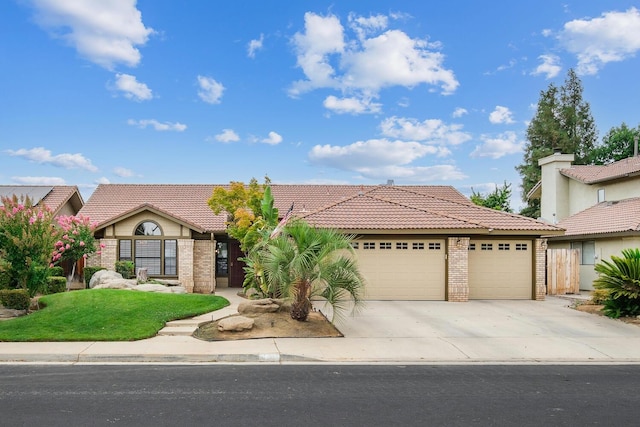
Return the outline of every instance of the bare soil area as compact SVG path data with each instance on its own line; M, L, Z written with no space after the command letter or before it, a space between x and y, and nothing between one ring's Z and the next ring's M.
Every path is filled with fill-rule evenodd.
M252 329L239 332L220 332L217 327L218 321L202 323L192 335L196 338L207 341L240 340L263 338L310 338L343 337L342 333L319 311L311 312L307 320L302 322L292 319L288 311L280 311L273 313L256 314L250 315L246 314L243 316L253 318L255 322Z
M604 313L602 313L603 305L591 304L579 304L573 308L577 309L576 310L597 315L604 316ZM626 323L640 326L640 318L636 317L620 317L619 319L615 319Z

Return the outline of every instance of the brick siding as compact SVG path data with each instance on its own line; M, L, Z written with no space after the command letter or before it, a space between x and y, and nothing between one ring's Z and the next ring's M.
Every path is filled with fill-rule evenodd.
M470 238L466 237L459 238L455 237L449 237L448 242L447 276L448 278L447 289L448 291L447 300L453 302L467 302L469 298L468 267L468 250Z

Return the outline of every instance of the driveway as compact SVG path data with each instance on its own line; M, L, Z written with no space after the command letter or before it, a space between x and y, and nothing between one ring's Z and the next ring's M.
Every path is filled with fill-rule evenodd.
M368 301L365 308L356 317L348 317L337 326L346 338L320 340L278 339L278 348L282 354L292 354L322 360L338 358L347 361L468 362L528 362L535 361L558 362L640 362L640 327L604 317L577 311L570 308L571 301L557 297L547 297L546 301L471 301L463 303L416 301Z

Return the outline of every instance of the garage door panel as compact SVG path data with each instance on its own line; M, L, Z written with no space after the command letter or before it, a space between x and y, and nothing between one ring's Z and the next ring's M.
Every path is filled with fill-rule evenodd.
M528 240L474 240L470 241L469 260L469 299L531 299L533 294L532 259L532 242Z
M371 300L445 300L445 263L444 240L431 240L408 241L372 240L360 241L356 251L359 268L366 281L365 298ZM404 242L408 245L395 245L399 242Z

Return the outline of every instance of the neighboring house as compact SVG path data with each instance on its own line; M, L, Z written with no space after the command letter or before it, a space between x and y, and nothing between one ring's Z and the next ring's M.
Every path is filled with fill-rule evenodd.
M564 236L550 236L548 240L548 248L571 248L580 250L580 289L587 290L593 289L592 281L597 277L593 266L601 260L608 259L613 255L620 255L622 249L640 247L640 157L636 156L606 165L571 165L575 157L571 154L556 153L539 160L542 171L542 179L529 194L529 198L540 198L542 219L566 230Z
M52 210L54 217L63 216L76 215L84 204L84 202L78 190L77 186L50 186L0 185L0 197L10 197L17 196L19 200L28 197L33 205L46 205Z
M545 240L539 236L563 234L559 227L521 216L476 206L451 186L270 185L276 206L283 215L294 203L294 215L316 226L333 228L357 236L354 246L360 268L367 282L366 299L431 300L466 301L470 299L545 299ZM177 279L191 292L212 293L218 287L242 287L243 275L239 244L226 234L226 214L214 215L207 203L216 185L108 185L99 185L80 213L98 222L96 235L104 246L100 255L91 256L88 263L114 269L116 260L133 260L138 268L147 268L149 276Z
M60 216L69 216L76 215L84 205L83 199L79 191L77 186L52 186L0 185L0 197L11 197L15 196L22 200L28 197L32 204L36 206L41 206L46 205L53 213L54 218ZM70 275L74 264L70 261L66 261L61 264L65 275ZM77 262L77 267L75 271L78 278L82 277L84 259Z

